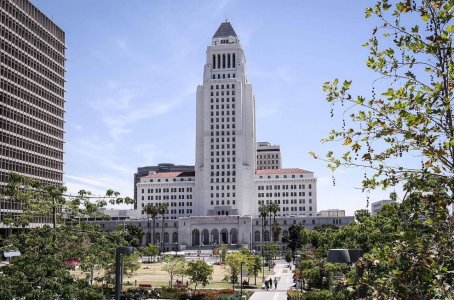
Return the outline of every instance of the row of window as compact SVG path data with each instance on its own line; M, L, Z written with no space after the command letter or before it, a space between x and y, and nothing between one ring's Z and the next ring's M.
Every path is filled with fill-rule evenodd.
M33 120L36 122L45 122L45 124L49 124L55 126L59 128L63 128L64 124L63 118L57 117L37 107L33 106L26 102L22 100L22 99L18 101L12 97L5 94L5 101L3 101L0 104L6 108L7 105L13 108L8 108L19 112L26 114L28 118Z
M220 190L220 189L222 190L227 189L225 190L230 190L230 188L233 190L235 190L235 185L212 185L210 186L211 190L217 189L215 190Z
M18 95L7 94L4 92L0 92L2 98L2 102L4 105L8 105L18 109L28 114L33 114L34 116L43 118L44 121L52 122L55 126L59 126L63 128L63 117L64 111L63 107L59 108L45 100L43 100L37 97L34 97L27 93L21 93ZM13 86L14 85L3 79L0 85L2 88L7 85ZM39 105L34 104L38 103Z
M213 164L215 161L215 159L217 163L222 162L231 162L235 163L235 157L221 157L213 158L212 156L211 161ZM211 169L214 169L214 165L211 165ZM216 165L216 169L219 169L219 165ZM235 166L232 167L235 168Z
M40 95L28 90L18 87L12 83L2 80L1 85L1 90L15 91L10 93L16 97L33 105L39 107L45 111L61 118L63 118L64 112L64 98L50 93L45 93L44 96ZM5 56L0 54L1 61L5 60Z
M14 72L30 79L54 93L59 94L63 89L65 82L63 78L46 69L43 68L44 73L39 72L33 69L20 61L24 61L22 60L13 59L11 55L3 54L2 57L2 61L4 65L10 68L14 69ZM3 48L7 46L2 46Z
M51 135L55 137L63 139L63 127L57 128L53 126L46 122L36 119L32 118L28 115L20 111L16 111L8 107L1 105L0 108L0 116L3 116L6 123L10 118L10 120L18 123L21 125L30 127L36 130L39 130L43 132Z
M18 62L10 58L3 60L7 61L9 60L10 64L9 68L13 69L15 71L10 71L10 73L2 74L12 81L22 86L27 89L35 90L40 89L47 93L53 94L57 96L63 97L65 92L63 86L42 78L44 74L38 75L38 73L32 72L29 68ZM26 55L19 53L18 55L13 49L12 55L17 58L21 61L25 60Z
M279 163L279 161L277 160L258 160L257 163L263 165L274 165Z
M48 146L49 145L42 144L20 137L15 136L6 131L4 132L0 132L0 144L5 144L20 148L21 149L30 151L36 154L44 155L57 160L63 160L63 150L57 150Z
M1 33L4 38L10 42L8 43L3 43L4 45L2 49L24 62L30 59L34 60L47 68L55 74L61 78L63 78L65 72L63 64L64 64L64 59L60 62L43 54L39 51L35 49L26 42L23 39L21 34L18 36L6 28L2 27Z
M219 197L223 198L227 197L227 198L231 197L235 197L235 193L233 192L232 194L228 193L212 193L210 194L211 198L215 198L213 197L219 198ZM219 205L219 200L216 200L216 205ZM230 200L227 200L227 205L230 205ZM222 206L223 205L225 204L223 199L221 202ZM232 204L235 204L235 200L234 199ZM213 199L211 202L211 205L213 205Z
M234 73L230 74L230 73L225 74L224 72L222 75L220 74L216 74L218 75L214 74L212 75L212 79L221 79L222 76L222 79L225 79L236 78L236 74Z
M41 179L49 179L49 182L55 181L62 182L63 175L63 171L57 171L51 170L38 166L33 166L27 163L20 162L16 161L12 161L4 159L0 159L0 169L6 170L10 172L13 172L22 174L33 177L38 177ZM6 172L1 177L8 178L10 176L6 176Z
M279 193L281 192L275 192L274 195L270 192L271 193L259 193L257 194L259 198L268 197L286 197L290 196L291 197L302 196L306 196L306 193L304 192L285 192ZM308 192L308 196L312 196L312 192Z
M235 53L230 53L224 54L226 53L222 54L213 54L212 57L212 68L215 69L235 68L236 63L235 60Z
M7 145L0 143L0 154L12 160L19 160L26 163L40 166L62 171L63 169L63 162L58 160L52 159L34 154L24 151L21 149L15 149Z
M223 124L219 125L211 125L210 128L211 130L215 130L215 129L217 130L222 129L220 130L226 129L230 129L230 124ZM236 128L235 123L233 123L232 125L231 123L231 128L234 129Z
M59 149L63 149L63 141L55 139L50 136L38 131L33 128L29 128L17 122L7 119L0 114L0 129L5 130L3 131L9 132L13 135L15 134L21 138L30 139ZM49 152L44 154L52 156Z
M234 177L230 179L229 177L225 178L223 177L219 178L215 178L211 177L210 179L210 183L228 183L232 182L232 183L236 182L236 181L235 177Z
M296 185L273 185L265 185L267 186L261 185L256 188L259 190L273 190L273 187L274 189L275 190L281 190L279 189L285 190L292 189L290 190L297 189L305 189L307 185L303 184L298 185L294 184ZM309 184L307 189L311 189L313 185Z
M230 138L228 137L226 138L211 138L211 143L217 142L215 143L223 142L221 143L228 142L226 143L230 142ZM232 137L231 140L232 142L236 142L234 141L236 140L235 137Z
M213 205L230 205L230 200L217 200L215 201L211 200L210 204ZM235 199L232 200L232 205L235 205ZM232 197L235 197L235 193L234 192ZM228 195L227 197L229 197Z
M177 192L177 188L160 188L152 189L154 188L150 188L146 190L149 193L159 193L163 192L164 193L168 193L170 192L175 193ZM186 192L192 192L192 187L182 188L184 187L179 187L178 190L178 192L185 192L186 189ZM145 189L142 188L142 193L145 193Z
M192 177L183 177L179 178L172 178L173 183L174 182L179 181L194 181L194 178ZM163 179L157 178L159 179L150 179L149 182L161 182L162 179L162 182L169 182L169 179L167 178Z
M268 159L279 158L279 155L277 154L269 154L265 155L259 154L261 155L257 155L257 158L264 159Z
M291 177L288 177L288 175L283 175L282 178L297 178L297 175L291 175ZM271 179L272 177L273 176L269 175L265 177L268 179ZM279 175L275 175L275 176L273 177L277 179L281 177ZM304 175L300 174L298 178L299 178L304 178ZM260 179L264 179L264 176L260 175L259 178Z
M48 43L60 53L64 52L65 48L63 43L64 39L64 32L55 25L52 21L29 2L25 0L15 0L23 3L20 6L24 9L26 13L24 13L13 5L10 4L9 1L1 1L1 8L12 16L14 20L19 20L26 28L31 33L28 35L23 35L30 43L35 44L35 39L39 40L41 39ZM53 34L49 34L47 31L51 32ZM46 30L40 27L43 26Z

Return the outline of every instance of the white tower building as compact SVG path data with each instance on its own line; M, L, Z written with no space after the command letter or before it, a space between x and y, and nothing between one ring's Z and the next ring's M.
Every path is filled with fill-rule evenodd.
M255 101L251 85L248 81L246 71L246 60L239 40L230 23L226 21L222 23L212 38L212 45L207 48L207 57L204 72L203 84L197 87L196 112L196 152L195 173L196 177L195 192L195 215L252 215L257 210L253 187L256 159Z

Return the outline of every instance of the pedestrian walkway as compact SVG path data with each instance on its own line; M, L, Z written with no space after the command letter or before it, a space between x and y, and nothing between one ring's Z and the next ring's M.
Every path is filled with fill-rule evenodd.
M249 300L283 300L287 299L287 290L292 286L293 282L293 275L292 271L288 267L288 263L283 261L277 261L274 269L275 275L270 276L266 279L272 278L274 280L275 276L278 278L278 282L277 289L274 289L274 283L273 285L273 289L256 291Z

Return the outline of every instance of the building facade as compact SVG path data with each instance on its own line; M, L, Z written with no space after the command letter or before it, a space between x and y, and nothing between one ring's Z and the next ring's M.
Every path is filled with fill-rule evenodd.
M257 161L256 170L271 169L282 169L282 162L280 149L280 145L272 145L268 142L257 142L257 153L256 157Z
M252 184L255 170L255 153L256 149L255 134L255 101L251 85L248 80L246 73L246 59L238 37L229 22L223 22L212 38L212 43L207 49L206 63L204 69L203 84L197 87L196 110L196 154L195 163L196 185L196 199L195 214L200 216L209 215L236 215L240 214L251 215L252 211L253 188Z
M256 143L255 112L255 101L251 84L247 79L245 55L237 35L228 21L222 23L214 35L211 44L207 49L203 83L197 87L196 102L196 154L194 171L169 169L157 170L149 167L136 174L136 206L127 219L124 214L116 216L116 222L130 222L146 229L143 243L151 241L150 221L143 210L148 203L159 207L164 203L168 203L168 210L163 219L158 215L155 227L163 229L164 234L161 238L161 230L156 230L153 240L163 244L165 250L211 247L222 244L232 247L246 246L259 252L262 240L271 240L280 243L291 225L301 223L309 228L325 224L345 225L353 221L355 217L335 216L317 216L317 180L313 172L297 168L282 168L280 147L269 143ZM280 206L275 218L282 228L280 233L270 235L268 220L263 224L258 212L260 204L276 203ZM114 226L109 223L103 223L104 226ZM281 250L285 249L285 245L281 245ZM262 235L262 224L265 228Z
M382 200L374 202L371 205L371 215L373 216L379 213L385 204L388 204L396 202L393 200L389 200L389 199L387 200Z
M140 178L149 175L150 172L156 172L160 173L169 172L194 172L194 166L188 165L177 165L170 163L161 163L155 166L150 166L140 167L138 168L136 173L134 173L134 198L136 201L134 205L134 209L137 209L137 185L140 181Z
M1 62L0 75L0 189L6 185L12 172L30 177L51 185L62 185L63 179L63 165L65 82L65 33L46 16L27 0L1 0L0 5L1 46L0 58ZM20 208L18 204L5 199L0 199L0 227L3 214L19 212Z

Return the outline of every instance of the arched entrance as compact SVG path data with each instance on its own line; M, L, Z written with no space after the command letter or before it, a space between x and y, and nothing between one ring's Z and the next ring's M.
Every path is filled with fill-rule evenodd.
M219 231L217 229L213 229L211 232L211 238L212 244L219 244Z
M192 246L199 246L200 244L200 233L198 229L194 229L192 232Z
M229 233L227 229L222 229L220 234L221 236L221 244L228 244L228 237Z
M230 242L233 246L233 244L238 244L238 230L236 228L232 228L230 232Z
M206 229L205 228L202 232L202 244L205 245L209 245L209 231Z

